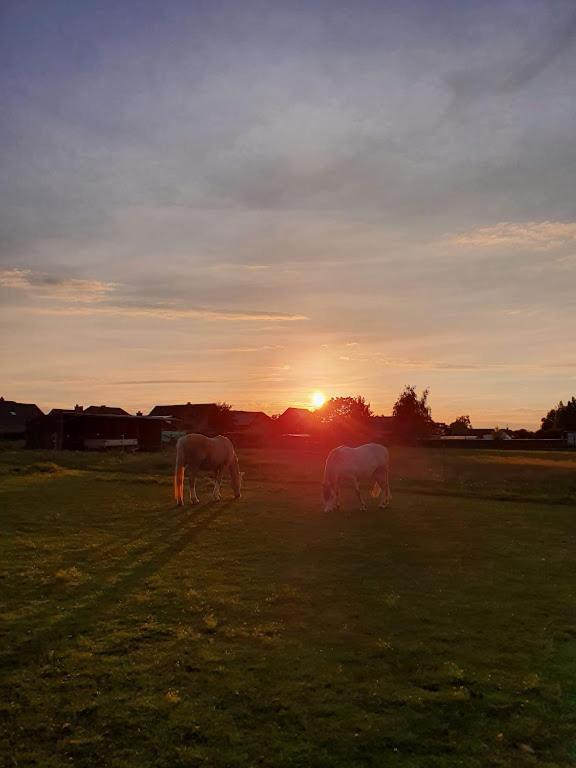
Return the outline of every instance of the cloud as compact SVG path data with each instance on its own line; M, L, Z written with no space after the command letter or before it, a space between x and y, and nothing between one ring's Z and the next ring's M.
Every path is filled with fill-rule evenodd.
M275 351L284 349L284 345L260 345L262 346L246 347L234 347L212 348L203 352L209 351L211 353L221 353L248 354L259 353L269 351Z
M136 385L147 385L170 384L221 384L225 380L217 379L153 379L149 380L130 380L108 381L104 383L107 385L113 386Z
M80 302L84 303L99 302L105 299L107 295L116 289L118 284L91 279L64 278L33 272L31 269L10 269L0 270L0 286L5 288L24 291L28 294L44 299L54 299L72 302Z
M305 315L263 311L241 310L226 310L201 307L189 308L182 308L166 306L110 306L92 307L35 307L26 310L34 314L61 316L78 316L82 317L97 316L144 318L154 318L162 320L172 320L192 318L214 321L245 322L255 321L286 322L303 321L308 319Z
M548 67L554 63L573 43L576 36L576 14L559 21L548 35L542 33L542 23L545 19L541 19L538 25L529 24L538 31L538 39L531 41L526 38L526 29L520 39L524 46L517 52L515 59L486 66L479 69L457 72L447 78L447 83L453 92L453 99L446 114L451 116L469 104L484 96L494 94L506 94L519 90L536 78Z
M340 360L352 360L371 363L377 363L381 366L393 370L406 370L436 372L477 372L496 373L521 372L538 374L548 372L552 369L570 371L576 367L576 363L572 361L548 363L544 361L540 364L534 363L514 362L482 361L477 363L452 361L439 359L416 359L394 358L378 352L371 354L356 355L352 358L339 357Z
M576 242L576 222L543 221L543 222L528 221L516 223L510 222L501 222L493 226L477 228L450 238L449 242L454 245L477 248L497 248L543 250L550 250L567 244Z

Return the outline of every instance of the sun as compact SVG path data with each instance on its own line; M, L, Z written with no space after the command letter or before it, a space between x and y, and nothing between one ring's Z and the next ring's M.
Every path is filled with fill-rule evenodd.
M313 393L312 398L312 402L315 408L321 408L326 401L325 395L321 392L318 391Z

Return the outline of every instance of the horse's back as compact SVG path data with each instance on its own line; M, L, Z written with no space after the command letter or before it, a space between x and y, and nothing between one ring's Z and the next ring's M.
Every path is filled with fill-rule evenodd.
M354 448L347 446L340 446L332 450L329 454L326 461L326 473L335 473L341 475L372 476L379 468L388 464L389 458L388 450L382 445L375 443L370 443Z
M389 462L389 453L386 447L377 443L369 443L353 449L358 453L356 454L368 463L375 463L380 466Z
M196 466L200 469L213 469L229 463L234 455L234 449L230 440L224 436L209 437L199 434L191 433L180 438L177 444L177 454L183 464Z

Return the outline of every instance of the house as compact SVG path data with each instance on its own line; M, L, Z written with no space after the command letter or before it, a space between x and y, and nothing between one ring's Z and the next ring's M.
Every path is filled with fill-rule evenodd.
M189 402L182 405L156 405L149 414L150 417L161 417L171 419L173 424L173 430L178 430L203 434L213 436L221 432L225 432L230 425L228 419L228 414L222 411L222 407L215 403L201 404L193 404Z
M0 437L11 438L21 438L25 436L27 423L34 418L44 415L37 405L21 403L14 401L6 400L0 396Z
M272 436L275 430L275 421L265 413L261 411L230 411L230 429L226 431L226 434L236 446L240 446L253 447L261 444Z
M26 429L26 444L28 448L67 450L101 450L109 448L133 449L151 451L160 449L162 430L166 424L164 419L159 418L109 414L97 414L71 410L55 409L45 416L41 415L28 422Z
M84 408L84 413L88 414L109 415L121 415L125 416L130 415L127 411L119 407L111 407L103 405L97 406L92 405L85 409Z
M79 405L75 405L74 408L69 409L57 408L53 408L49 413L50 416L63 413L83 413L83 406Z
M373 434L373 440L377 442L386 442L393 433L394 419L392 416L371 416L369 420L370 428Z
M496 440L509 440L513 438L512 434L509 430L489 428L470 428L467 433L466 438L469 439Z
M241 433L250 433L255 435L266 436L271 432L274 426L274 422L272 418L262 411L238 411L234 410L230 412L231 420L231 431Z
M315 431L318 425L318 420L314 412L304 408L288 407L276 420L276 427L279 434L309 434Z
M567 432L566 435L566 440L569 447L576 448L576 432Z

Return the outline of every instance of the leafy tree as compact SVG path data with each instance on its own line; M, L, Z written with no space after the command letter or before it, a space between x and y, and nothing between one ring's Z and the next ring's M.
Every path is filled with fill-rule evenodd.
M233 421L231 411L231 405L225 402L219 402L215 404L216 406L216 411L213 424L214 428L221 432L229 431L233 425Z
M557 406L549 411L546 416L541 419L541 431L545 432L560 431L576 431L576 398L572 397L565 405L561 400Z
M534 437L534 433L530 431L523 428L516 430L514 434L517 439L529 439Z
M331 423L337 420L352 420L358 422L366 421L373 415L370 406L362 396L353 397L349 396L345 397L334 397L327 401L317 412L322 423Z
M547 415L541 419L541 430L546 433L555 429L555 422L557 413L557 409L555 408L548 411ZM560 402L558 407L563 407L562 401Z
M395 435L402 439L412 439L429 436L434 433L435 427L428 402L429 389L425 389L419 397L414 386L406 386L394 405L393 410L393 422Z
M454 436L463 436L467 435L472 428L472 424L468 415L462 415L453 421L449 426L450 434Z
M362 396L352 397L333 397L314 413L314 417L317 421L317 434L328 445L344 444L349 445L361 444L370 441L370 418L373 414L369 405Z

